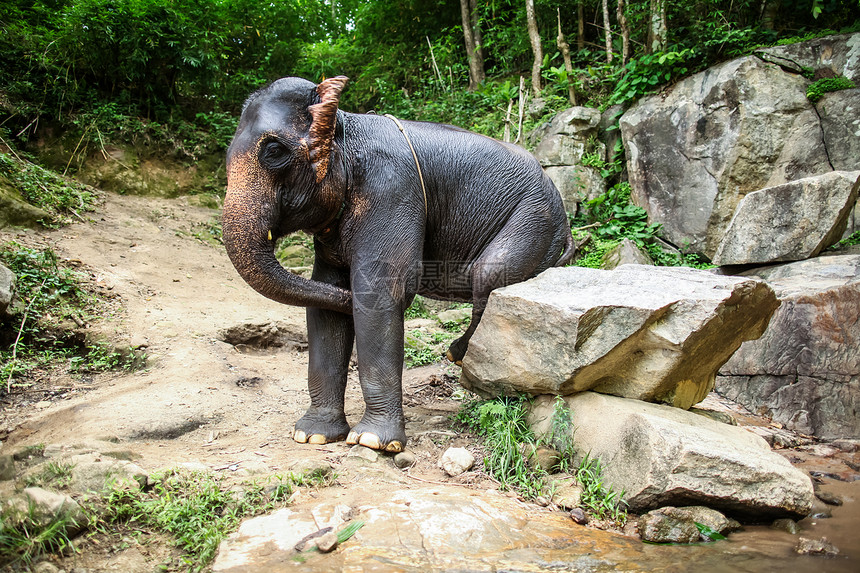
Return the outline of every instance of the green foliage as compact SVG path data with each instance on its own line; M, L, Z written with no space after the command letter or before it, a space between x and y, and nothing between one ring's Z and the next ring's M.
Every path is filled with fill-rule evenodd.
M11 242L0 248L0 261L16 274L16 293L26 307L26 319L16 323L16 332L12 335L18 343L0 347L0 383L4 387L27 385L22 381L32 375L34 371L64 364L73 372L98 372L116 369L129 370L143 366L146 356L129 351L121 352L105 344L82 344L66 333L57 330L56 325L65 321L75 322L96 318L103 302L80 286L83 276L77 272L61 265L54 251L49 248L38 250Z
M524 452L523 444L536 444L536 439L525 420L528 401L522 397L501 397L492 400L467 402L457 415L457 419L477 433L483 438L487 451L484 461L485 468L500 484L503 489L514 489L528 498L535 498L546 491L546 473L539 469L533 468Z
M618 523L626 522L626 511L623 507L627 504L623 500L624 492L617 492L610 486L603 483L601 464L599 459L592 458L587 453L580 463L576 473L577 482L582 486L583 490L580 504L594 515L601 519L609 519Z
M99 199L96 190L91 187L70 180L35 164L12 155L0 152L0 175L4 175L17 189L28 202L46 211L51 219L42 222L47 226L56 227L68 223L72 215L81 220L81 213L94 211Z
M439 362L443 357L448 347L458 335L450 332L427 332L420 330L413 330L405 334L404 353L404 361L407 368L413 368Z
M418 318L423 318L427 319L431 318L431 315L427 309L424 298L419 295L416 295L411 304L405 312L404 317L406 320Z
M860 231L856 231L851 235L841 240L827 249L828 250L838 250L845 247L856 245L860 244Z
M72 471L75 465L67 463L51 461L44 464L44 467L41 472L29 476L25 479L25 483L29 488L34 486L43 487L64 488L70 486L72 479Z
M331 484L332 476L319 473L296 476L274 476L265 482L244 483L240 488L232 488L220 477L203 473L172 470L152 477L155 483L146 491L134 486L115 488L106 494L104 510L100 518L103 528L112 528L114 523L140 530L168 533L184 553L183 562L191 570L200 571L212 560L221 540L238 527L242 519L285 506L296 485L323 486Z
M840 76L831 78L823 78L816 81L809 85L807 89L806 96L814 105L821 99L825 93L847 89L856 87L853 81L844 77Z
M638 58L630 60L620 72L620 80L610 75L609 82L615 82L614 90L603 107L632 101L655 90L659 87L687 74L689 70L690 62L697 58L696 52L691 49L683 49L678 51L661 52L643 55Z
M726 536L706 525L696 522L694 522L701 535L710 541L725 540Z
M9 565L10 567L20 562L27 565L43 554L62 553L73 547L69 533L77 527L67 514L56 515L46 520L43 512L30 502L26 510L20 510L4 503L0 508L0 566Z

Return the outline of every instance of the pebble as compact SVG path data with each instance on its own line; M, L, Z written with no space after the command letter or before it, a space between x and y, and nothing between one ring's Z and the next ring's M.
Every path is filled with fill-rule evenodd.
M836 506L840 506L843 504L843 500L838 496L834 494L826 492L822 492L818 491L820 492L816 492L816 497L823 502L828 505Z
M799 531L798 524L794 520L785 518L786 519L778 519L773 522L770 527L773 529L783 531L793 535L796 535Z
M395 466L401 469L409 468L416 463L417 459L416 455L410 451L404 451L395 455L394 460Z
M811 539L800 537L797 545L795 548L795 552L802 555L817 555L834 556L839 553L839 549L829 542L825 536L819 539Z
M582 508L577 508L570 510L569 514L572 520L576 523L582 525L586 525L589 521L588 516Z
M328 553L336 549L339 543L337 538L337 534L334 531L327 533L317 539L316 542L317 547L321 553Z
M464 448L449 447L444 453L440 459L439 464L450 477L455 477L469 470L474 463L474 457L469 451Z
M367 447L357 444L350 449L347 455L347 458L360 459L364 460L370 463L375 463L378 459L379 455L377 451Z

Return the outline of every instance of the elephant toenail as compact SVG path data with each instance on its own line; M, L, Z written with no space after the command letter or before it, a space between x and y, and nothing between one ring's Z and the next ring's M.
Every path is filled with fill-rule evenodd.
M377 450L382 449L379 438L374 434L366 432L360 435L358 443L366 447Z
M308 443L318 445L326 444L327 440L325 436L321 434L312 434L308 439Z
M400 441L392 441L386 446L385 451L393 453L399 453L403 451L402 445Z
M299 443L307 443L308 440L306 435L304 431L298 430L297 429L294 433L294 440Z
M351 431L348 435L346 441L347 445L354 445L359 443L359 436L357 432L353 431Z

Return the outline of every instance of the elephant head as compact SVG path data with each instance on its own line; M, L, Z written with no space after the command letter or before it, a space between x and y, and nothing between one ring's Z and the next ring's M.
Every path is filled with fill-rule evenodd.
M282 78L252 95L245 104L236 133L227 152L227 191L224 203L222 221L224 244L232 263L245 281L264 296L285 304L316 307L351 313L351 295L349 291L319 281L309 280L288 271L279 264L274 254L275 243L278 238L300 229L313 233L321 231L337 218L344 205L345 177L339 149L335 144L339 95L348 79L341 76L326 80L318 85L298 78Z

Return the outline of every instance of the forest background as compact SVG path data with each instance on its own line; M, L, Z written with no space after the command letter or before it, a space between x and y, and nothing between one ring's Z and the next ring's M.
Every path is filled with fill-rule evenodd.
M21 148L47 129L78 141L133 143L142 140L189 162L206 153L222 153L233 134L242 103L251 92L277 78L292 75L318 82L326 76L347 75L351 80L341 103L346 111L392 113L402 118L448 122L501 139L509 102L519 97L520 77L525 77L531 97L540 96L546 106L528 119L533 125L572 103L596 107L622 104L720 61L749 53L759 46L796 41L828 34L860 30L860 3L856 0L486 0L322 0L4 0L0 6L0 142Z

